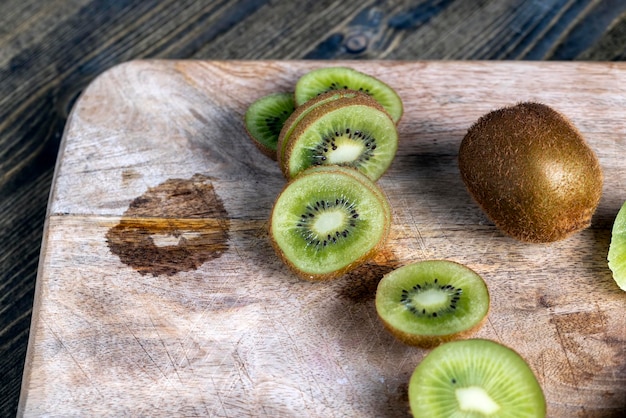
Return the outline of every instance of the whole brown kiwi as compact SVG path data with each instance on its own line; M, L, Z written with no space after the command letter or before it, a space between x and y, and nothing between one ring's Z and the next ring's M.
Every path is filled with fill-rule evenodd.
M531 102L526 102L493 111L481 117L468 131L461 144L459 152L459 167L462 179L470 193L497 227L513 237L526 242L551 242L560 240L589 226L601 198L603 177L597 157L576 128L567 118L547 105Z

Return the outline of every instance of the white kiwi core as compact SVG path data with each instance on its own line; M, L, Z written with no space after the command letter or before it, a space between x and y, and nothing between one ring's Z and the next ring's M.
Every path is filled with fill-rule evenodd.
M340 210L333 211L327 211L318 215L316 221L312 226L314 231L320 235L326 235L330 233L333 233L343 227L345 223L345 214Z
M490 415L498 411L500 407L483 388L475 386L471 386L469 387L456 389L455 392L459 407L463 411L469 411L478 412L486 415Z
M358 142L350 140L344 141L337 141L338 146L336 150L331 150L328 154L328 158L327 162L331 164L336 164L349 163L357 160L364 151L364 146L362 142Z
M429 289L424 291L413 296L413 301L419 306L427 309L432 308L436 308L440 306L448 303L448 297L445 293L440 291L437 289Z

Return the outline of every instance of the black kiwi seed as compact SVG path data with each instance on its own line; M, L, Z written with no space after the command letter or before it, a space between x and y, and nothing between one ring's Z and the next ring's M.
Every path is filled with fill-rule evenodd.
M368 161L373 157L376 146L376 139L371 135L362 133L361 131L351 131L350 128L346 128L344 132L340 132L336 131L321 135L321 141L315 148L311 150L311 160L316 161L315 165L321 165L323 161L327 161L327 155L330 151L334 151L338 148L334 137L338 138L344 135L351 139L357 139L362 141L365 145L365 149L356 161L350 163L349 165L355 168L359 168L363 164Z
M274 133L276 137L282 128L286 119L292 114L288 110L283 110L277 115L266 116L265 120L266 126L269 131Z
M410 290L403 289L401 294L400 301L403 305L413 313L417 315L436 318L438 316L450 310L455 310L462 293L462 288L457 288L449 284L443 286L437 285L438 279L435 278L433 282L428 282L422 285L418 284L414 285ZM419 307L414 305L414 296L434 288L443 291L449 299L449 304L446 306L432 313L423 308L419 311Z

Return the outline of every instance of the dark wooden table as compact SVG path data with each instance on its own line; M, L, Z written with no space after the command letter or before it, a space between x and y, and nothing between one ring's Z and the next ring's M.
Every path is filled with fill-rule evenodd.
M27 345L44 217L58 149L67 116L77 96L94 77L116 64L138 58L215 59L340 59L458 60L574 60L619 61L626 59L626 0L544 0L531 2L520 0L490 0L474 2L454 0L392 1L365 0L357 2L327 0L306 2L251 0L224 1L168 0L117 1L81 0L3 0L0 4L0 385L0 416L12 416L16 413Z

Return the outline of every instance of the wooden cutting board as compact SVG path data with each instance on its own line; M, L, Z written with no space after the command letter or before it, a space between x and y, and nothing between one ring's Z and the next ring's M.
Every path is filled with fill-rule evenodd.
M19 413L26 416L233 416L391 417L408 416L407 384L412 371L428 351L403 345L388 334L376 317L373 300L378 279L393 268L423 259L448 259L466 264L481 274L489 285L493 305L487 322L475 336L496 340L517 350L529 362L546 394L549 417L617 416L626 410L626 294L614 284L606 260L612 222L626 195L626 64L535 62L337 62L296 61L266 62L135 61L112 68L94 81L79 98L68 120L50 199ZM399 126L401 144L393 165L379 181L393 207L394 222L390 239L383 252L364 267L329 283L312 283L296 278L276 257L268 241L267 220L273 201L286 182L275 163L260 153L245 135L242 119L248 104L267 93L292 90L299 76L316 67L342 64L377 76L399 91L406 109ZM598 155L606 178L601 203L590 228L561 242L546 245L518 243L497 230L468 195L457 171L457 150L467 128L485 112L524 100L538 100L557 108L574 121Z

